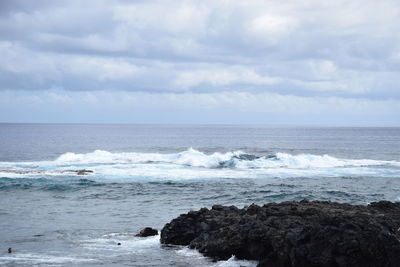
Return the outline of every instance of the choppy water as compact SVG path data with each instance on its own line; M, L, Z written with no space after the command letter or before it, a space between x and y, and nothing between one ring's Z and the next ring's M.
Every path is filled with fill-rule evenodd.
M157 237L137 238L132 235L145 226L160 228L174 217L191 209L220 204L244 206L253 203L278 202L286 200L317 199L363 204L382 199L400 202L400 128L290 128L218 126L154 126L132 125L57 125L0 124L0 228L0 265L82 266L236 266L253 263L232 260L214 263L187 248L160 246ZM13 247L14 253L6 254L7 247Z

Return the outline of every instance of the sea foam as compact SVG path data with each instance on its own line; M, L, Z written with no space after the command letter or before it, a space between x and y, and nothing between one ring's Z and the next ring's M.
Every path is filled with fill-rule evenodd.
M256 155L248 154L242 151L223 152L217 152L209 154L191 148L183 152L166 154L158 153L150 153L128 152L117 153L101 150L83 154L69 152L61 155L56 159L52 161L20 162L0 162L0 177L13 178L26 178L75 176L79 175L79 170L92 170L84 174L95 179L110 179L122 181L136 179L167 179L232 178L254 178L287 177L356 176L391 177L398 177L400 169L400 161L395 161L364 159L344 159L326 155L302 154L295 155L286 153L278 153L270 155Z
M97 150L91 153L84 154L66 153L57 158L54 162L58 164L107 164L130 163L167 163L197 167L213 168L224 167L235 167L240 168L257 167L261 168L276 167L300 168L327 167L362 166L372 166L383 165L400 167L400 162L396 161L388 161L365 159L341 159L326 155L301 154L293 155L286 153L277 153L273 155L261 156L257 156L247 154L242 151L237 151L222 153L217 152L210 154L206 154L200 151L191 148L183 152L170 154L150 153L113 153L101 150Z

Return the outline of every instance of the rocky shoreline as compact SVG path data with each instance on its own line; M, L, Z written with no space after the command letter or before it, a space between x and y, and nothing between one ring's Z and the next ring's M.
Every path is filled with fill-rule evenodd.
M259 262L258 266L330 266L363 266L400 266L400 203L394 203L386 201L375 202L365 206L322 201L310 201L305 200L298 202L269 203L262 206L254 205L240 209L234 206L227 206L215 205L210 209L204 208L181 215L164 226L161 232L161 244L186 245L215 260L225 260L234 255L239 259L255 260Z

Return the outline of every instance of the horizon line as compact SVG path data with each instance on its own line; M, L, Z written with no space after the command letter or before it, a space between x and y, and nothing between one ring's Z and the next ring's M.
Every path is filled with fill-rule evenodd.
M308 124L298 124L300 125L292 124L256 124L234 123L143 123L117 122L119 123L111 122L1 122L0 120L0 124L21 124L44 125L126 125L149 126L230 126L234 127L238 126L259 127L284 127L293 128L297 127L316 128L400 128L400 125L330 125Z

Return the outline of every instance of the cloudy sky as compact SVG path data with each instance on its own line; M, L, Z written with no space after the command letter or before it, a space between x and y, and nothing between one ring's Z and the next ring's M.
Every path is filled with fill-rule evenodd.
M334 0L330 1L310 0L280 1L276 0L195 0L191 1L167 0L106 1L0 0L0 121L7 122L180 123L209 124L217 123L232 124L302 125L400 125L400 0Z

